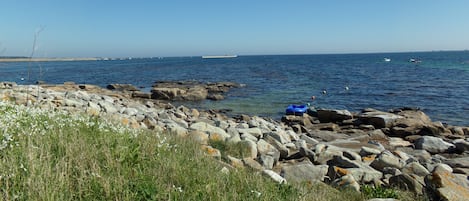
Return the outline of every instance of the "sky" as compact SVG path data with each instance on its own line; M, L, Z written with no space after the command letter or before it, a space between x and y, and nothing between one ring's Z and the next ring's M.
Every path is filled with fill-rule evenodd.
M149 0L108 1L102 0L0 0L0 56L69 57L138 57L224 55L230 54L245 55L300 54L401 52L469 49L469 1L465 0L359 0L355 1L349 0L238 0L234 1L212 0L173 0L169 1Z

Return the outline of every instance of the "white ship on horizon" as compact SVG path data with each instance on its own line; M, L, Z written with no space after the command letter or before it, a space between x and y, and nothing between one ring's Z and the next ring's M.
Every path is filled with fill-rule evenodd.
M238 56L236 55L210 55L206 56L202 56L203 59L212 59L227 58L235 58Z

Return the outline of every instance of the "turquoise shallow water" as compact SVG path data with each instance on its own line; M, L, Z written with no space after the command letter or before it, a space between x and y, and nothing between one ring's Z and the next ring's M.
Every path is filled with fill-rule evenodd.
M196 57L141 59L106 61L58 62L20 63L0 63L0 80L21 83L33 83L38 80L43 80L49 83L61 83L68 81L106 86L111 83L129 83L140 87L144 90L149 90L153 82L161 80L233 81L246 84L245 88L234 89L227 94L227 99L218 102L208 101L187 104L195 107L221 109L231 109L233 114L241 113L279 118L288 104L308 103L313 95L317 97L313 104L326 108L345 109L356 111L369 107L385 110L402 106L419 107L433 119L455 125L469 125L469 101L467 97L469 90L469 51L455 52L390 53L370 54L302 55L264 56L241 56L230 59L204 59ZM419 58L422 62L417 64L409 62L409 58ZM390 58L392 62L385 62L383 58ZM327 91L327 95L322 94L323 89ZM31 79L26 79L29 71Z

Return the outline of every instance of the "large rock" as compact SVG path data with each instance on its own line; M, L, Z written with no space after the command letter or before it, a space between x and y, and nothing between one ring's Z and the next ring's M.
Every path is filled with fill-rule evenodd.
M300 182L309 182L314 183L324 181L324 179L328 171L328 166L326 165L314 165L310 163L303 162L303 163L291 165L285 165L282 169L280 175L284 177L289 183Z
M383 151L382 153L378 155L375 159L370 165L372 167L378 170L382 170L385 167L393 167L399 169L401 169L405 164L405 162L400 160L398 157L394 156L391 152L387 151Z
M220 100L224 97L220 94L227 92L231 88L236 87L240 87L241 85L234 83L227 82L213 83L204 83L196 81L158 81L153 86L151 98L153 99L172 100L198 101L207 99L208 98L214 100Z
M417 140L414 144L416 149L422 149L427 151L432 154L443 153L450 151L451 149L455 149L455 145L454 145L450 143L446 142L440 138L431 136L423 136Z
M366 112L359 115L359 119L366 124L368 124L372 125L376 128L384 128L389 127L398 119L404 118L403 116L397 115L396 114L379 111L369 111L371 112Z
M320 109L316 111L320 122L324 123L333 122L340 122L345 120L352 119L353 117L352 113L351 113L347 110L338 110L326 109Z
M198 101L207 99L208 93L207 89L201 86L194 86L196 87L189 88L186 92L186 93L181 95L182 100L193 101Z
M209 124L205 122L198 122L191 125L190 124L190 129L196 130L208 133L210 135L216 135L222 138L223 139L219 139L223 141L226 139L230 137L231 136L227 134L225 130L222 129Z
M393 123L391 130L391 134L395 136L402 137L413 135L427 135L436 136L441 135L446 133L450 134L451 132L450 130L445 128L441 122L432 122L430 118L426 114L421 111L417 110L405 110L397 113L397 114L404 117L397 119Z
M152 99L167 100L182 100L182 98L181 96L186 93L186 90L175 88L153 88L151 91L151 97Z
M130 84L108 84L106 88L111 90L124 91L139 91L136 87Z
M469 168L469 157L462 157L458 158L453 158L445 161L445 163L452 167L453 168Z
M443 168L436 168L432 173L425 178L425 182L430 192L429 193L433 195L435 200L458 201L463 201L468 200L469 196L469 183L467 177L462 175L453 174Z
M403 173L399 175L393 176L389 179L389 183L391 186L395 186L405 190L408 190L418 194L423 194L423 190L424 184L423 177L415 176L417 175Z
M462 139L457 139L452 142L456 147L456 151L459 153L461 153L465 151L469 151L469 141Z

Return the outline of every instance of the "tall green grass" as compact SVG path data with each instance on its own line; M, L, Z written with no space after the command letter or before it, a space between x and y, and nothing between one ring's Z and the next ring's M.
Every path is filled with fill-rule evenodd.
M326 185L282 185L274 183L270 179L246 169L232 169L228 172L221 170L225 167L219 162L205 155L199 146L193 142L163 133L131 129L100 119L79 115L73 115L58 111L54 112L0 103L0 200L7 200L269 200L362 200L364 195L354 192L341 192Z

